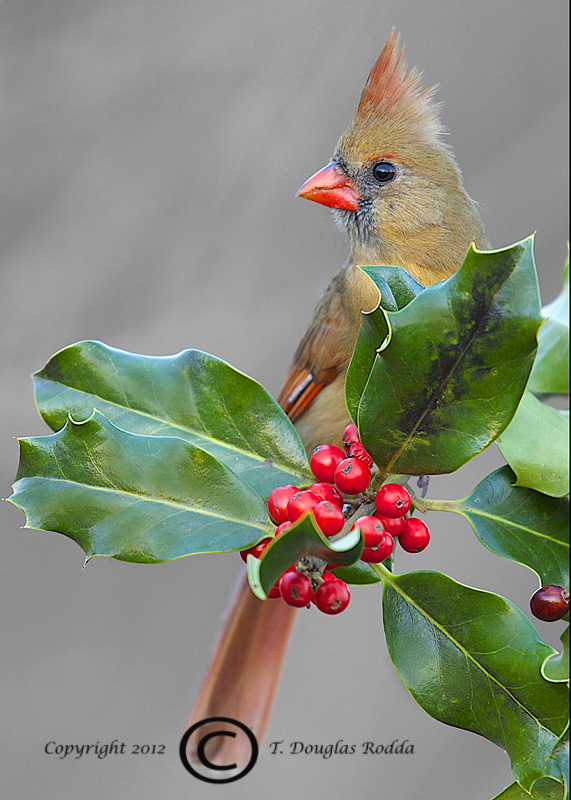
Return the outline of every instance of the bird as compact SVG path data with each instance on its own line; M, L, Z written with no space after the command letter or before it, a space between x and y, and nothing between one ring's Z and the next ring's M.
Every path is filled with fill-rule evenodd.
M296 194L330 208L349 245L348 257L327 288L296 351L278 400L297 430L308 453L323 443L341 446L343 431L350 420L345 401L344 382L360 326L361 312L373 309L378 301L378 291L358 265L389 265L403 268L424 287L447 278L459 269L472 242L482 251L490 247L476 203L467 195L452 150L442 139L445 132L440 119L440 105L434 101L435 87L421 89L421 74L415 66L407 71L399 36L393 28L366 81L354 117L337 144L330 162L309 178ZM261 740L266 730L286 648L297 610L280 601L257 599L250 590L245 575L241 573L228 606L207 674L190 716L189 725L213 716L223 716L242 721ZM229 736L220 736L211 752L221 764L247 760L249 743Z

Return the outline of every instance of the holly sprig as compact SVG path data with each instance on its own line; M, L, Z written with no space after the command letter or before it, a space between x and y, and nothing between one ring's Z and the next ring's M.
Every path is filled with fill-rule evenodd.
M322 448L310 465L296 430L262 385L215 357L192 349L170 357L137 356L94 341L79 342L56 353L33 378L38 411L55 433L20 440L20 463L10 500L26 512L26 527L61 532L82 546L86 561L97 555L144 563L158 563L201 552L244 552L252 590L261 598L277 594L299 606L313 599L321 610L336 614L349 603L348 584L383 584L383 626L390 657L413 698L436 719L483 735L508 752L516 782L498 796L510 800L524 791L538 798L567 797L568 729L568 629L563 633L561 653L542 643L532 623L505 597L460 584L439 572L393 573L391 548L408 537L374 506L378 496L400 487L412 504L400 522L423 533L424 514L436 509L466 518L481 543L494 553L537 572L540 592L553 585L568 593L568 510L569 470L562 444L568 435L568 415L544 403L551 394L568 392L568 264L560 297L541 310L532 241L532 236L503 250L481 252L472 247L458 273L426 290L398 267L362 267L379 290L379 305L364 316L346 381L346 400L357 434L331 472L323 464L333 451ZM410 489L409 475L448 474L497 441L507 465L483 478L465 500L434 500ZM283 486L291 488L282 521L268 498ZM338 498L315 486L337 484ZM334 477L341 461L348 462L338 480Z

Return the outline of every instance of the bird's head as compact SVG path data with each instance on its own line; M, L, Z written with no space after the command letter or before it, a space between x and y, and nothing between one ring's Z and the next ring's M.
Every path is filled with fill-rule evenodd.
M338 143L332 161L303 184L297 194L332 208L339 224L346 232L350 243L352 264L390 264L406 268L424 283L439 280L457 270L472 240L482 247L487 246L484 230L474 205L463 189L461 176L450 149L441 141L442 127L438 114L438 107L433 101L434 89L420 89L420 73L414 68L407 72L397 34L392 31L367 80L354 118Z

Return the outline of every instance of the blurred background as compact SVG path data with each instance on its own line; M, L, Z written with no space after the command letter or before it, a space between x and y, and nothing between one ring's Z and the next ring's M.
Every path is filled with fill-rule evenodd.
M316 301L345 256L346 247L325 208L293 197L302 182L326 162L354 111L366 76L393 25L401 32L409 64L424 69L424 86L440 84L443 118L469 193L479 202L492 246L503 247L537 230L536 254L544 303L556 296L567 242L567 114L568 6L564 0L485 0L469 5L452 0L382 2L222 0L4 0L0 8L1 184L2 455L0 493L6 497L17 466L15 437L48 433L35 410L30 377L57 349L89 337L135 352L162 355L193 346L223 358L277 392ZM243 780L218 789L190 777L178 760L178 744L207 664L220 616L241 561L236 554L195 557L153 567L96 559L82 572L83 552L70 540L54 533L19 530L25 519L17 507L2 503L2 725L0 731L2 797L110 799L249 797L335 796L486 800L511 782L508 756L488 741L433 721L414 703L390 664L382 631L379 587L355 589L350 608L337 619L300 611L267 739L313 743L409 740L416 750L412 756L272 756L263 748L256 768ZM431 547L417 557L398 555L396 570L440 569L459 581L506 595L525 611L538 582L533 572L497 558L482 547L460 517L433 514ZM166 745L166 754L57 760L44 754L45 742L102 743L113 740ZM460 498L502 461L495 447L453 476L433 479L431 497ZM537 622L542 637L556 646L563 625Z

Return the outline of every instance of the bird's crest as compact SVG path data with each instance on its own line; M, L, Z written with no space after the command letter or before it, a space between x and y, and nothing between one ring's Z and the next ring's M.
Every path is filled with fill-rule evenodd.
M422 122L431 136L437 138L443 129L438 116L438 105L432 101L437 87L421 90L420 83L422 73L415 67L407 71L404 59L404 47L400 48L400 36L392 29L380 55L371 70L361 96L355 117L365 119L372 116L379 117L392 113L401 112Z

